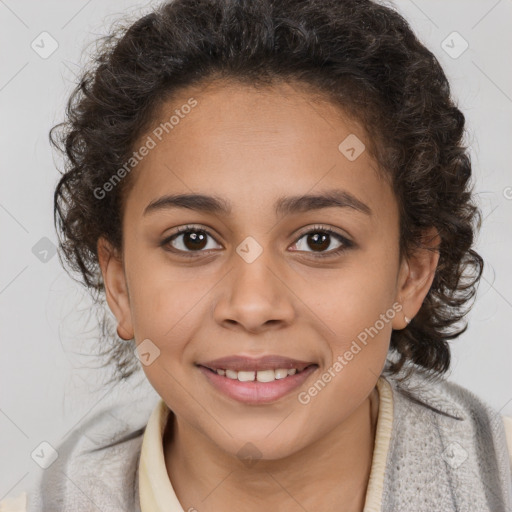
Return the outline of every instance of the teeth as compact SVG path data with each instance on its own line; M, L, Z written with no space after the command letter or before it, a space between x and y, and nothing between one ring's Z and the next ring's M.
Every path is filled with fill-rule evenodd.
M275 373L275 378L277 379L281 379L286 377L287 375L288 377L288 370L284 369L277 369L273 372ZM292 371L294 370L290 370L290 372Z
M226 370L226 377L233 379L237 379L238 377L238 372L231 370Z
M252 371L239 371L238 370L237 375L239 381L253 381L255 376L256 372Z
M256 375L256 380L260 382L270 382L274 380L275 380L275 371L270 369L271 370L258 371Z
M250 371L237 371L229 369L226 370L217 368L216 373L222 376L235 380L237 379L243 382L256 380L259 382L270 382L278 379L282 379L290 375L297 373L297 368L285 369Z

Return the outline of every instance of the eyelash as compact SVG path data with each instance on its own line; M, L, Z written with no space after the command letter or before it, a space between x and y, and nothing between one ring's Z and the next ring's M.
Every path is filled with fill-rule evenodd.
M312 253L314 258L323 259L321 258L333 257L337 256L354 246L355 244L330 228L317 225L307 231L300 233L295 243L306 235L313 233L323 233L337 238L343 244L337 249L322 253ZM194 253L206 252L204 250L198 251L184 251L166 248L171 241L180 235L187 232L201 232L209 236L215 240L208 230L192 225L188 225L178 228L174 234L163 240L159 245L169 252L178 253L186 257L200 257L200 254L196 255Z

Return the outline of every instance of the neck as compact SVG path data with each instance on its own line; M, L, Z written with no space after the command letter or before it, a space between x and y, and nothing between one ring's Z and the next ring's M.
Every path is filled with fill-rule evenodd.
M239 504L244 502L244 510L248 512L274 509L285 511L314 510L331 511L339 510L341 502L345 512L359 512L363 510L371 467L379 406L378 392L375 387L370 394L356 410L342 423L316 442L284 458L273 460L260 459L250 467L244 466L238 457L225 453L194 428L170 413L164 439L164 449L167 471L178 499L184 510L197 510L208 512L221 510L228 512L239 510Z

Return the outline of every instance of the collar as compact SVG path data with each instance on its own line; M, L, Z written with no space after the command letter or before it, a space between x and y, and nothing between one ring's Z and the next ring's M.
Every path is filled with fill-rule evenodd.
M165 463L163 448L163 434L170 411L164 401L160 399L149 419L144 433L139 464L139 491L141 512L184 512L182 507L177 498L175 492L169 479Z

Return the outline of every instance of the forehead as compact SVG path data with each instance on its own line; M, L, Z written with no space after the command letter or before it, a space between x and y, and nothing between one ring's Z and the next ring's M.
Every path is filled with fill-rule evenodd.
M369 203L386 207L386 201L393 201L392 193L382 180L378 165L364 148L370 144L363 128L340 108L295 84L288 83L258 88L236 83L215 82L185 89L160 107L154 121L140 140L140 144L151 138L155 145L136 167L128 200L141 216L148 203L164 193L211 193L227 199L236 209L236 202L261 208L262 200L282 197L293 190L293 195L304 194L320 189L344 188Z

